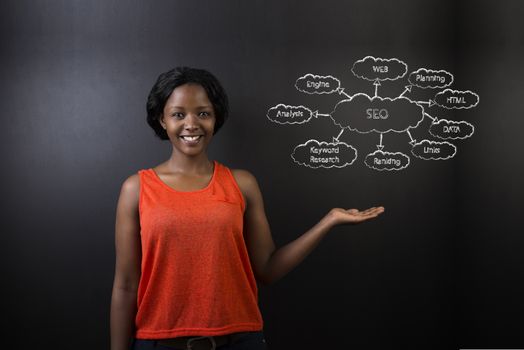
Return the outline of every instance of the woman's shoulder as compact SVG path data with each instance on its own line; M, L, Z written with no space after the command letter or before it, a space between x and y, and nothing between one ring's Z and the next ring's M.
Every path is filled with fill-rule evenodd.
M233 175L237 181L238 182L240 181L244 183L252 182L256 182L256 178L255 177L252 173L247 170L243 169L230 169Z
M231 172L241 190L245 194L246 194L259 187L255 176L250 172L246 170L242 169L231 169Z
M140 176L138 172L133 174L132 174L126 178L123 182L121 186L121 196L129 200L138 200L140 188Z

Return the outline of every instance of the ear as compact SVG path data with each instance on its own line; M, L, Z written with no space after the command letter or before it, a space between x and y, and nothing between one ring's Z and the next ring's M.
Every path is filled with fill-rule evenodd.
M158 120L160 124L163 128L165 131L167 127L167 126L164 120L164 113L162 113L158 119Z

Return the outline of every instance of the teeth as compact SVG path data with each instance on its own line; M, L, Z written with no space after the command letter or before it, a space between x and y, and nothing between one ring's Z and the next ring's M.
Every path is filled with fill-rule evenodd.
M183 139L189 141L195 141L201 136L182 136Z

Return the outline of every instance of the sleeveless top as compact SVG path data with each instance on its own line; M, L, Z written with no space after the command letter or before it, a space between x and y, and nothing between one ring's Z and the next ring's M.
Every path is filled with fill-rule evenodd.
M140 182L139 208L142 251L141 274L137 296L136 332L135 337L139 339L158 339L192 335L211 336L238 332L263 330L263 321L258 306L257 284L253 273L243 235L243 216L245 204L242 194L230 170L215 160L211 182L203 189L189 192L177 191L163 182L152 168L138 171Z

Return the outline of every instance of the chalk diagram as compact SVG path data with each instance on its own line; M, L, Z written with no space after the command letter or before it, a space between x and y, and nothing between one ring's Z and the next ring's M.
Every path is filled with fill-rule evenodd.
M311 168L341 168L354 164L358 154L357 149L348 143L341 141L341 137L346 131L364 134L375 134L378 140L377 149L364 157L364 162L368 168L380 171L395 171L406 169L410 164L410 156L401 152L385 150L384 135L391 133L405 133L411 147L411 155L421 160L446 160L456 156L457 147L449 141L470 138L474 132L474 127L470 122L440 119L426 110L433 106L446 109L471 109L479 104L479 97L475 92L450 89L454 79L452 74L444 70L421 68L411 72L407 78L408 84L400 95L395 97L383 97L379 95L379 87L383 81L394 81L404 78L408 72L407 64L396 58L377 58L369 55L353 63L351 71L355 77L372 82L374 89L374 96L359 92L350 96L343 88L339 79L330 75L317 75L308 73L296 80L295 87L298 91L308 94L339 94L344 98L336 104L332 112L327 114L312 110L302 105L294 106L281 103L268 109L267 118L272 122L279 124L305 124L314 118L329 117L333 123L340 128L340 132L330 140L325 141L311 139L295 147L291 155L295 163ZM417 142L412 136L410 130L418 127L425 118L429 118L431 122L428 133L437 140L425 139ZM444 89L435 93L434 98L424 101L415 101L405 95L414 88L427 89Z

